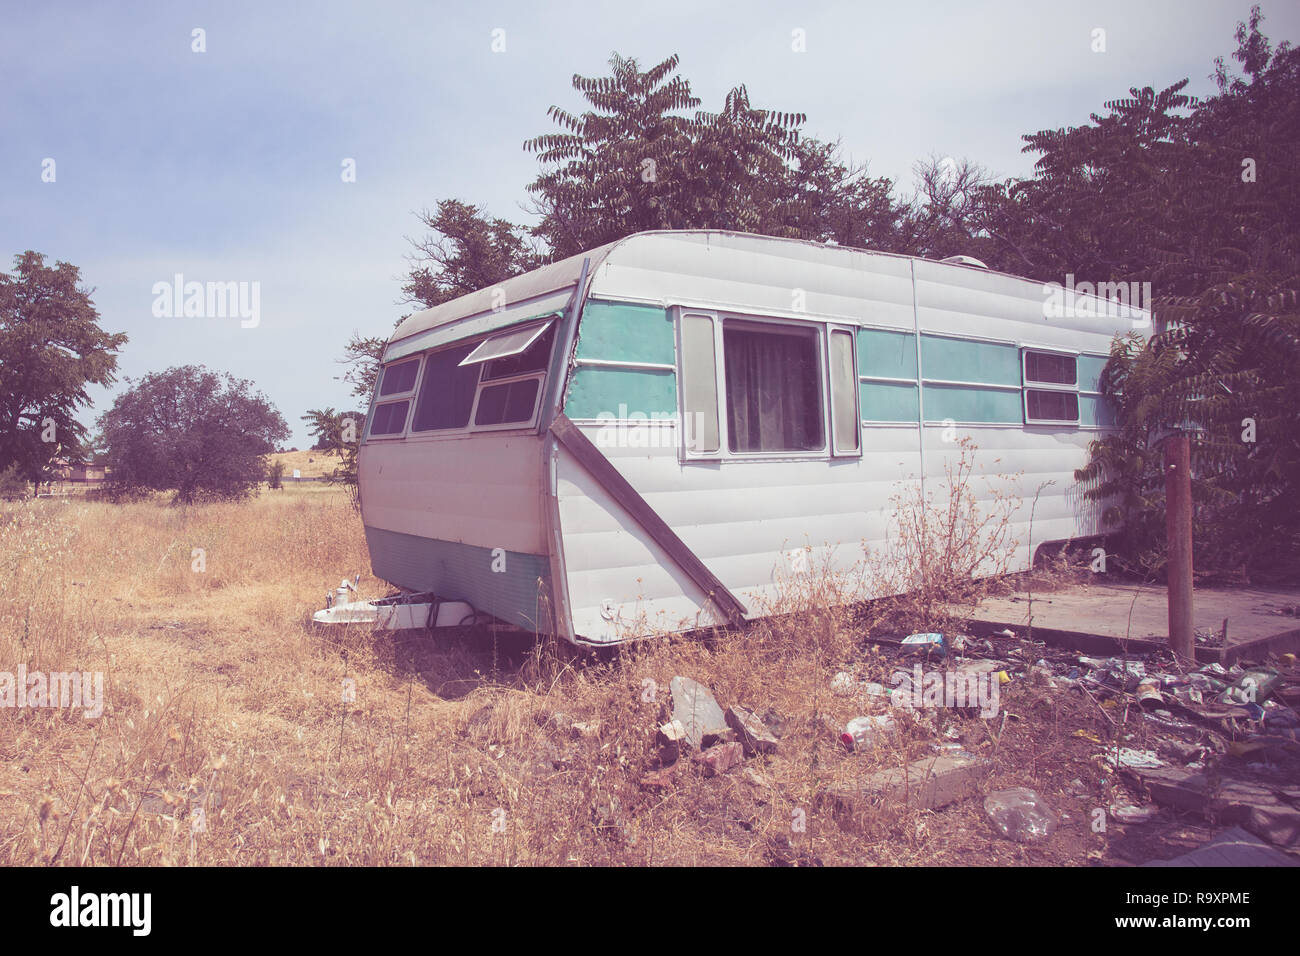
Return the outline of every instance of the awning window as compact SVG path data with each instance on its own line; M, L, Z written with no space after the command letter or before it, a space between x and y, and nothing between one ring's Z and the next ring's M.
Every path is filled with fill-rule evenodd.
M514 356L523 353L549 329L555 320L553 316L541 324L522 329L500 333L489 338L481 343L458 364L466 366Z

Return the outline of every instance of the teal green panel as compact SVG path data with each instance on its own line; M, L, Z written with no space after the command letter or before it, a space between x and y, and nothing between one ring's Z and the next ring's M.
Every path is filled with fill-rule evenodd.
M1080 355L1077 359L1078 388L1083 391L1099 391L1099 377L1107 361L1107 357Z
M677 406L674 372L665 370L613 368L594 366L580 366L575 371L569 385L564 407L565 414L572 419L591 419L612 415L618 419L632 414L651 415L656 413L676 416Z
M860 328L857 335L859 375L870 377L916 379L915 338L913 334L875 329ZM914 413L911 420L916 420Z
M1016 346L937 337L922 334L922 371L925 378L956 381L1021 386L1020 351Z
M861 413L864 421L915 422L919 421L918 402L918 389L916 385L873 382L861 382L860 387Z
M924 413L927 421L950 419L959 422L977 422L1023 424L1022 392L969 387L926 384L924 388Z
M577 352L579 358L675 365L675 343L673 326L667 310L653 306L592 300L586 303L582 312Z
M1104 397L1080 394L1078 398L1079 405L1080 425L1111 426L1115 424L1115 418L1113 410L1109 402Z
M550 631L550 621L545 619L543 595L549 595L550 585L549 559L545 556L506 551L504 564L492 548L428 538L366 526L365 530L374 576L393 584L416 592L430 591L445 599L465 601L478 610L525 629Z

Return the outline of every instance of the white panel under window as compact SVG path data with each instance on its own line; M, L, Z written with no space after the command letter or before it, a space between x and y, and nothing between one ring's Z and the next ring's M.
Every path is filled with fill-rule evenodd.
M551 325L554 320L549 320L539 325L502 333L491 337L481 343L458 364L465 366L513 356L525 352Z
M840 456L852 456L860 453L861 423L854 331L831 327L829 339L829 371L832 419L833 453Z
M691 456L717 455L720 451L719 418L717 379L716 344L713 316L706 314L684 313L681 318L680 330L681 344L681 382L683 426L687 454Z

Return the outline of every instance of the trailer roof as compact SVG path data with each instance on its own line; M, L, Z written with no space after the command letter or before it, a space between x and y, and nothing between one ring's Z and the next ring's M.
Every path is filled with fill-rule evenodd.
M910 259L962 272L977 272L1031 283L1024 277L959 262L944 261L798 239L783 238L731 231L694 229L649 231L636 233L545 266L409 316L397 327L389 341L386 360L426 347L436 338L439 342L448 336L459 337L459 331L434 332L448 326L465 324L464 332L481 331L553 310L570 293L581 275L583 260L589 258L592 277L618 246L656 237L690 241L708 246L712 240L736 250L770 248L775 245L787 246L792 258L810 261L815 253L833 256L871 256L906 261Z

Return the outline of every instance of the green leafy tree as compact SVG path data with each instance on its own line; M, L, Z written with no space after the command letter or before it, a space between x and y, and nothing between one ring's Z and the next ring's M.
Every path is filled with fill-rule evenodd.
M286 421L252 382L213 372L199 366L182 366L147 375L130 386L98 420L106 453L110 491L122 497L153 491L174 491L174 503L186 504L208 500L235 500L255 493L266 472L265 457L291 435Z
M42 481L54 457L82 458L87 432L74 415L89 403L87 385L111 385L115 380L117 353L127 340L125 334L103 332L88 289L81 287L79 269L63 261L49 267L41 254L29 251L15 257L15 267L11 274L0 273L0 471L13 468L27 480Z

